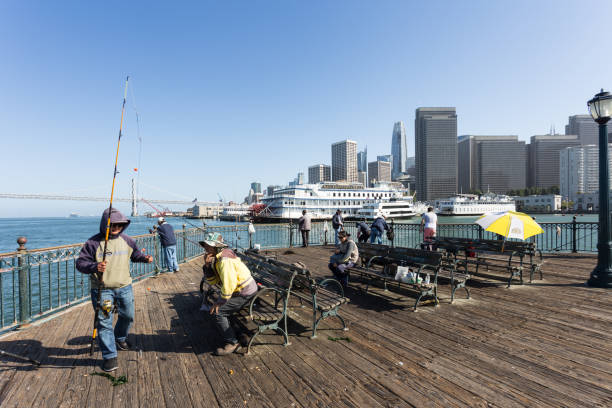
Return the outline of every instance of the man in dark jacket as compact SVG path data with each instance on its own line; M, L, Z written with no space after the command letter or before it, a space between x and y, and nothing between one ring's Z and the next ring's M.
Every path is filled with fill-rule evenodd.
M334 230L335 244L337 247L340 243L340 240L338 236L339 230L340 232L343 228L343 221L342 212L339 208L335 214L332 218L332 226Z
M370 228L365 222L365 218L364 220L358 223L357 226L357 231L358 241L359 243L363 243L367 242L367 241L370 236Z
M371 229L371 234L370 243L373 243L382 244L382 236L385 231L389 230L389 227L385 220L383 215L379 215L372 224Z
M176 247L177 241L174 232L173 227L165 221L164 217L158 217L158 226L157 230L160 240L164 255L165 265L169 273L170 272L178 272L179 270L176 253Z
M101 290L100 304L109 306L107 310L100 308L98 326L98 340L103 359L102 370L109 372L118 368L117 361L117 348L121 350L129 350L127 336L134 319L134 298L130 273L130 261L135 262L151 263L153 259L149 256L145 256L138 248L134 239L123 233L130 223L129 219L114 208L110 214L110 229L105 261L102 262L105 243L106 230L109 217L109 209L105 209L100 224L100 232L87 240L84 245L76 262L76 268L81 272L90 275L91 297L95 311L99 290ZM112 305L116 306L118 318L113 331L113 314ZM100 281L96 275L102 277Z

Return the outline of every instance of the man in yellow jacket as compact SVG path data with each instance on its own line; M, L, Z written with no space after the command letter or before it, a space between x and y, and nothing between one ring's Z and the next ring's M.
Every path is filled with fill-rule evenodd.
M229 320L229 316L241 310L257 291L257 285L248 268L223 241L220 233L209 233L201 244L206 251L203 269L207 284L220 286L220 296L211 307L210 314L214 316L215 323L224 341L224 345L216 349L215 355L228 355L237 350L239 346L238 340Z

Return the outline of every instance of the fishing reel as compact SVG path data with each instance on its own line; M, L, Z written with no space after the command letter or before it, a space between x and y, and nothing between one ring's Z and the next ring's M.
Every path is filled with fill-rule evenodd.
M101 309L106 318L108 318L110 313L113 311L114 304L113 303L110 299L106 299L102 302Z

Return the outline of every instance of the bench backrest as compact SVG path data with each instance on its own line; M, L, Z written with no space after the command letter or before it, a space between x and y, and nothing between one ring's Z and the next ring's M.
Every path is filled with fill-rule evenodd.
M398 264L402 265L427 265L433 267L437 267L441 264L442 257L442 253L417 249L401 247L394 247L389 249L387 257L392 262L397 261Z
M272 285L282 289L288 290L292 288L294 280L297 274L297 271L288 269L269 263L267 260L260 257L255 257L250 254L246 254L238 252L237 254L250 270L253 277L257 282L265 286L269 286Z
M357 245L359 253L360 258L367 260L374 257L383 257L387 255L390 247L385 245L381 245L366 243L358 243Z

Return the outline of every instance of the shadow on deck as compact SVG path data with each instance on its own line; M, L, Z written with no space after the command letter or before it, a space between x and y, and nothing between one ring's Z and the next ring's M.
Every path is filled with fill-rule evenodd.
M120 367L113 375L127 375L128 384L113 387L108 379L90 374L98 370L99 352L90 359L88 351L93 312L89 304L78 306L49 321L1 337L0 349L38 359L44 366L35 370L29 364L3 356L0 368L0 403L3 407L46 406L56 407L111 406L175 407L250 406L272 407L315 406L325 407L472 406L612 406L612 292L583 286L597 258L589 255L548 256L543 268L545 280L506 289L503 284L471 283L472 300L464 299L462 290L451 306L448 285L441 285L441 306L421 305L417 313L412 313L413 298L375 288L365 296L358 291L354 282L348 292L351 302L340 309L351 329L347 332L339 331L339 322L332 318L322 323L318 338L310 339L308 309L291 308L290 318L291 345L283 348L281 336L273 334L259 336L251 355L211 356L218 340L212 321L199 310L200 297L197 291L201 273L201 258L181 266L181 272L135 284L136 318L130 339L134 350L119 353ZM303 262L318 276L329 276L326 264L331 248L311 247L276 251L282 260Z

